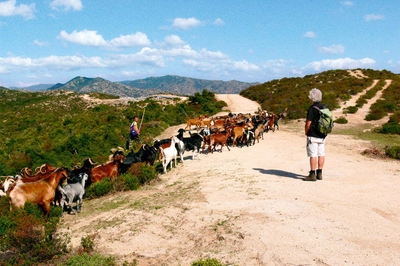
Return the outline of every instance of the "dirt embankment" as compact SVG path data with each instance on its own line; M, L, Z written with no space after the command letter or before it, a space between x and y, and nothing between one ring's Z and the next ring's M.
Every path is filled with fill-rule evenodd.
M160 175L160 179L138 191L125 192L89 201L84 201L82 213L65 217L62 227L71 233L73 247L79 246L81 237L91 234L95 235L96 251L117 256L121 262L136 259L139 265L188 265L201 258L211 257L230 265L400 265L400 206L398 202L400 179L400 169L398 161L377 159L361 156L360 152L371 145L367 142L356 140L350 137L332 134L328 137L326 147L326 163L323 181L305 182L301 180L308 173L309 167L305 149L305 138L303 134L304 121L281 124L280 130L264 134L264 139L252 146L240 148L235 147L210 154L202 154L200 159L191 160L191 153L186 154L185 161L166 174ZM259 105L237 95L218 95L219 99L225 100L232 112L254 112ZM166 137L177 133L178 126L165 132Z

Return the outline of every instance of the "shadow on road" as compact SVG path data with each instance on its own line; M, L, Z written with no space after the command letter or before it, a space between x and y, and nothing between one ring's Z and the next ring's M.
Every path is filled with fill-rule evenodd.
M297 179L302 179L306 177L307 176L297 174L295 173L284 171L282 170L270 169L252 168L257 171L258 171L263 174L273 175L278 176L290 178Z

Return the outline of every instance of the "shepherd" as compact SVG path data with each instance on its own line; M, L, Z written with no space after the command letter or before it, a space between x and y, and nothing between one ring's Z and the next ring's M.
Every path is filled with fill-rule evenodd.
M140 130L137 123L139 119L138 116L134 116L134 119L130 127L130 140L139 141L140 141Z

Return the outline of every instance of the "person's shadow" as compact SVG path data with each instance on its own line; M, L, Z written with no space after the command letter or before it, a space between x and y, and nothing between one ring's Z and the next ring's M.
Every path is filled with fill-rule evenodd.
M252 168L257 171L258 171L263 174L279 176L284 177L296 179L302 179L306 177L306 176L301 175L294 173L281 170L273 169L268 169L256 168Z

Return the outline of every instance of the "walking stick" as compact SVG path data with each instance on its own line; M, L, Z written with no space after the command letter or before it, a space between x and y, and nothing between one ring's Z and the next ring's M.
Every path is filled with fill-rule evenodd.
M144 118L145 110L146 107L144 107L144 111L143 112L141 122L140 120L139 131L140 131L142 123Z

